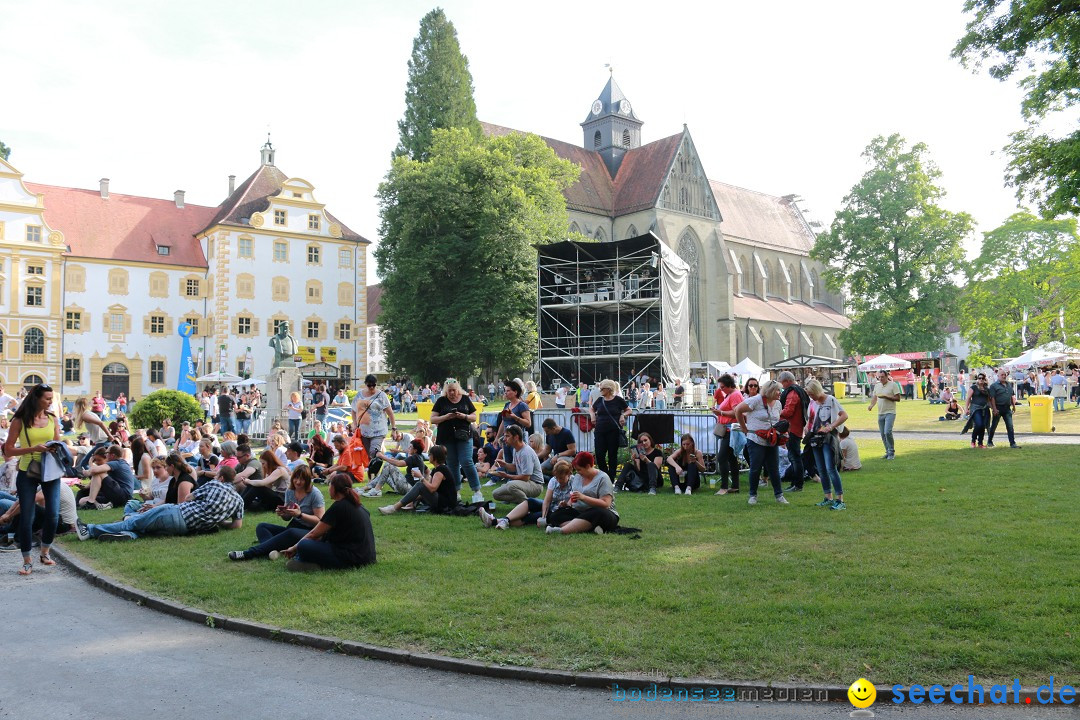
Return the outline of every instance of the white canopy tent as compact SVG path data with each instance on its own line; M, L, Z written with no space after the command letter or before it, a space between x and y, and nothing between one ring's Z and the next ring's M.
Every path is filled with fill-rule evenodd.
M874 372L883 370L890 371L888 370L910 369L911 365L910 361L883 354L878 356L859 365L857 367L860 372Z
M195 378L197 383L206 383L229 384L244 380L239 376L228 372L218 371Z
M1067 354L1062 352L1050 352L1041 348L1034 348L1027 351L1018 357L1004 364L1003 367L1008 370L1022 370L1034 367L1040 367L1059 363L1067 359Z
M760 380L763 376L767 374L765 370L747 357L729 370L730 373L742 377L752 377Z
M257 385L262 385L266 384L266 381L262 379L252 378L250 379L243 379L239 381L231 383L230 384L234 386L241 387L249 387Z

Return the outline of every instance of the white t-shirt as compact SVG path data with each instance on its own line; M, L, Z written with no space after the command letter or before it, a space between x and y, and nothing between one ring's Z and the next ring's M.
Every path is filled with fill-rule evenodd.
M14 397L6 393L0 394L0 414L5 414L9 412L12 412L17 408L18 404Z
M77 515L76 500L74 492L71 487L61 480L60 481L59 503L60 507L60 518L61 522L72 526L76 525L78 519Z
M897 401L895 401L882 397L884 395L892 395L901 396L902 392L898 383L893 379L883 385L880 381L876 382L873 389L873 394L877 399L879 415L895 414Z
M767 406L761 394L744 399L750 411L746 414L746 423L748 431L747 439L760 445L767 445L767 441L756 434L756 430L767 430L779 421L781 408L779 400L775 400Z
M86 418L100 421L99 415L87 410L81 420L83 420L87 436L93 445L105 441L106 437L106 432L98 425L85 422Z
M857 444L852 436L840 440L840 450L842 458L842 469L846 471L861 469L861 463Z
M564 407L568 391L565 387L559 387L555 392L555 400L556 404Z
M366 388L357 393L354 399L353 414L354 422L358 423L364 437L373 437L386 436L388 429L388 419L384 411L390 406L390 400L384 392L376 390L374 395L366 396Z

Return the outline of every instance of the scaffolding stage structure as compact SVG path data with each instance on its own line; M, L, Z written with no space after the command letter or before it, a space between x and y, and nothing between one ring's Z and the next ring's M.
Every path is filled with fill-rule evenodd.
M622 385L643 375L655 381L689 377L689 337L687 301L688 265L651 233L631 239L598 243L566 241L538 247L538 312L540 377L544 387L580 382L595 383L604 378L614 379Z

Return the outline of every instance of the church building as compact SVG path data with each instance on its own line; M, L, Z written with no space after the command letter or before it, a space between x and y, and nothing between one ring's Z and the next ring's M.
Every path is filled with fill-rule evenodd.
M556 154L582 167L579 181L564 192L570 217L569 230L603 241L632 238L652 232L689 264L690 362L725 361L734 364L746 356L764 367L798 354L843 358L837 334L849 325L841 296L828 292L822 281L824 267L808 257L815 238L793 195L778 197L708 179L688 129L644 145L641 141L642 120L612 77L592 104L584 121L582 146L544 137ZM492 136L516 131L508 128L484 123L484 131Z

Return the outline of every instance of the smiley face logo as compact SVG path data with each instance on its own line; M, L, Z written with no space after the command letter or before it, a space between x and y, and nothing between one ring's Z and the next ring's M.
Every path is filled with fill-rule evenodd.
M860 678L848 688L848 697L853 706L860 709L867 708L875 702L876 698L876 687L864 678Z

